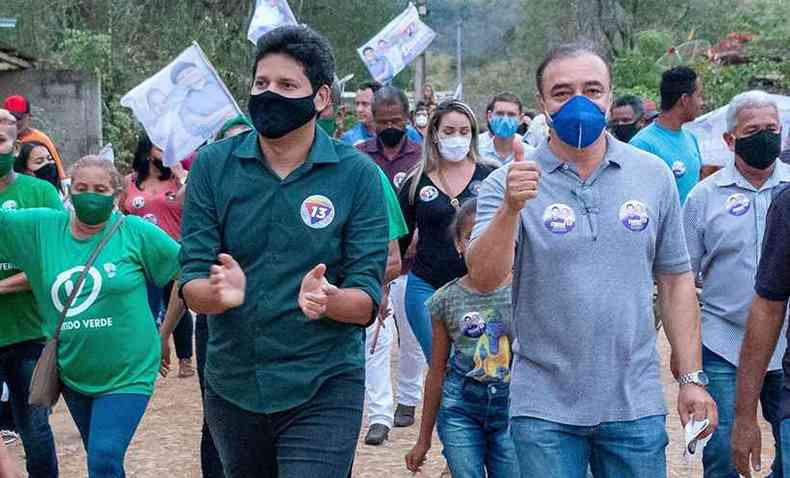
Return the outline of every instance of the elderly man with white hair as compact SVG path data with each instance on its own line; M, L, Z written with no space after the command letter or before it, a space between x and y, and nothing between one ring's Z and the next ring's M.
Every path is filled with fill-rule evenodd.
M708 391L717 403L719 414L719 427L703 452L704 478L737 478L738 474L731 458L730 439L735 413L736 377L740 353L753 294L754 280L760 258L767 213L773 198L785 183L790 182L790 166L776 160L780 153L781 127L777 106L770 96L761 91L750 91L734 96L727 110L727 131L722 136L735 157L725 167L695 186L688 196L683 209L685 233L694 274L701 279L703 369L709 379ZM770 422L776 442L776 456L771 477L783 477L779 441L780 401L783 380L782 357L786 347L784 336L771 355L760 397L764 418Z

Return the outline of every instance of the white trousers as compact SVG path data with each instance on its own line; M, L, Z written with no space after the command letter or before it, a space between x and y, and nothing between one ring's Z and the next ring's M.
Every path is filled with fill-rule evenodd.
M366 396L368 419L369 426L376 423L382 424L392 429L394 419L394 409L393 394L390 367L390 356L395 326L391 316L388 316L380 330L374 353L370 353L377 325L378 319L370 326L366 330L365 356L366 360Z
M424 377L427 366L426 361L418 342L411 329L406 316L405 307L405 293L407 278L405 274L392 282L390 288L390 299L399 335L399 364L397 388L397 403L408 406L417 406L422 398Z

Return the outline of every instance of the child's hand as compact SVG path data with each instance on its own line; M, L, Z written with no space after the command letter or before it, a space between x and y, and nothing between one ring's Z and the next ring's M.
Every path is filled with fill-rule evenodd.
M414 473L419 472L422 465L424 464L426 455L431 445L419 442L409 451L405 458L407 468Z

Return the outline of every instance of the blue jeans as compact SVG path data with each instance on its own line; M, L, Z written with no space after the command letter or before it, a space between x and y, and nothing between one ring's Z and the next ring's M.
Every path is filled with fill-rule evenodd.
M204 413L201 434L200 452L202 473L203 478L224 478L224 475L221 462L213 440L208 427ZM198 314L195 321L195 350L196 362L199 384L201 392L201 397L205 398L205 376L204 372L206 360L206 352L208 340L208 333L207 316L202 314Z
M723 358L703 346L703 368L709 379L708 391L717 404L719 419L718 427L703 451L704 478L739 478L731 457L730 436L734 422L737 368ZM771 371L766 374L760 398L764 417L771 425L775 442L775 457L768 478L782 478L783 474L781 468L782 458L779 427L780 423L780 403L782 391L783 375L782 371Z
M25 452L27 472L30 478L54 478L58 476L58 465L54 441L49 422L50 409L28 405L29 388L33 371L43 348L43 344L31 341L11 345L0 348L0 374L4 377L10 392L11 411L16 430L20 434Z
M641 478L666 478L665 448L668 443L664 416L653 416L627 422L607 422L594 426L579 426L567 425L524 416L511 418L511 433L515 446L522 478L543 477L586 478L589 466L594 477Z
M432 329L431 318L425 303L436 291L432 286L422 279L409 272L407 279L405 294L405 309L408 322L417 340L428 363L431 361L432 341Z
M150 397L142 394L112 394L93 397L83 394L64 386L63 395L71 415L80 433L87 456L87 466L89 478L125 478L124 463L125 453L144 413Z
M781 420L780 424L780 428L782 459L782 468L785 476L790 476L790 418Z
M513 443L508 428L509 398L509 384L485 384L465 377L454 371L450 370L444 378L441 407L439 411L437 428L439 437L443 445L443 453L454 478L509 478L518 476L518 466Z
M365 368L359 368L327 379L309 401L287 410L268 414L247 411L225 400L212 390L211 384L207 383L204 401L204 412L227 478L343 478L349 475L361 426L365 389Z
M173 338L177 359L191 359L193 355L193 323L191 315L187 309L173 332ZM147 289L150 308L158 328L164 319L164 314L169 303L170 294L172 290L173 282L169 282L164 288L159 288L151 283L147 284Z

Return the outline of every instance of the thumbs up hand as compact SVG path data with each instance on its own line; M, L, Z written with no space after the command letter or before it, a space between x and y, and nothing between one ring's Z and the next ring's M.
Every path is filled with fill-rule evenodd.
M225 310L237 307L244 303L246 286L246 275L238 263L231 255L222 253L218 257L219 264L211 266L209 279L211 287L211 291L214 296L215 301L222 305Z
M527 201L533 199L537 196L540 173L537 163L525 160L525 149L522 141L517 135L514 139L514 160L509 166L506 181L506 187L505 202L508 208L515 213L519 213Z
M339 289L328 282L325 276L326 270L326 265L319 264L304 276L302 281L298 299L299 306L303 313L311 320L316 320L325 315L329 299L334 296L338 295Z

